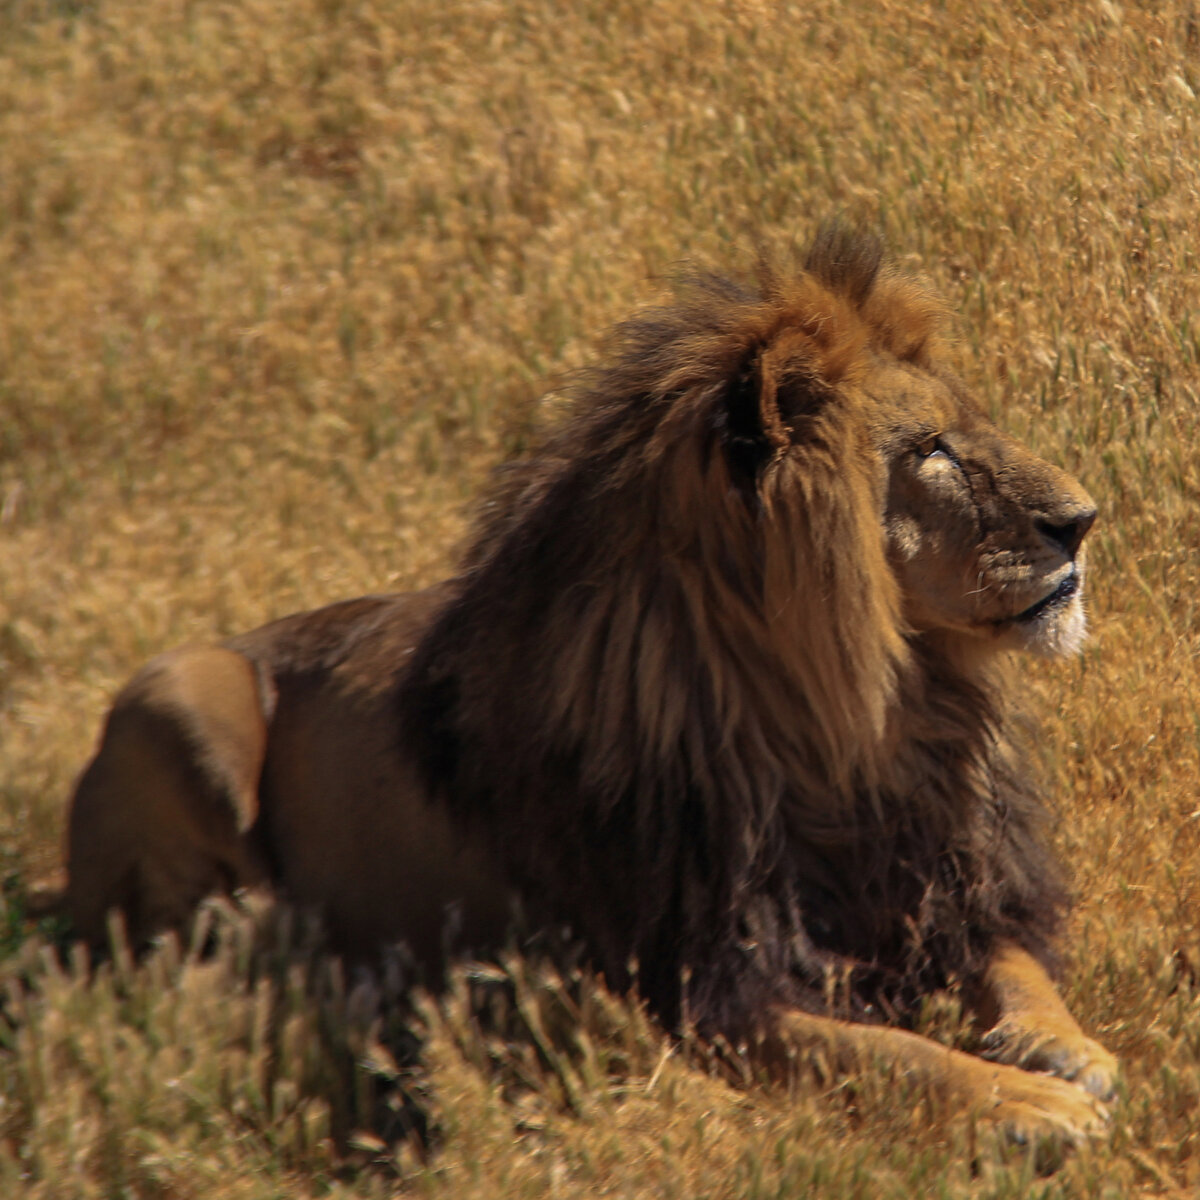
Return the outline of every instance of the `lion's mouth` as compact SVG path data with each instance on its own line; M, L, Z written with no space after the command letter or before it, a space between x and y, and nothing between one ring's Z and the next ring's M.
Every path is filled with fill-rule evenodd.
M1047 611L1065 604L1078 592L1081 580L1078 571L1072 570L1070 574L1050 593L1015 616L1013 620L1017 623L1025 623L1033 621Z

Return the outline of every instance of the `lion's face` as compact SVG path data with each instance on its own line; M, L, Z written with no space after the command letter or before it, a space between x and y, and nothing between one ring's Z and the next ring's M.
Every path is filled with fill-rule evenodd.
M863 382L873 410L873 440L886 470L884 521L888 552L902 589L907 623L918 630L949 630L1048 655L1068 655L1081 647L1087 625L1083 606L1084 556L1081 544L1096 515L1092 499L1076 481L998 430L965 395L961 383L894 361L876 364Z

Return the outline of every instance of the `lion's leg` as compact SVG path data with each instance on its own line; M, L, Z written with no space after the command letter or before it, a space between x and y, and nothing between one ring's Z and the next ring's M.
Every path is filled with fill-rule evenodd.
M1107 1118L1106 1110L1091 1094L1070 1082L992 1062L943 1046L927 1038L890 1027L853 1024L790 1009L779 1015L776 1031L764 1048L777 1063L780 1055L794 1061L797 1056L816 1056L837 1073L849 1073L876 1064L886 1064L907 1080L928 1091L944 1103L993 1121L1023 1141L1042 1135L1054 1135L1075 1142L1102 1132Z
M69 813L67 843L68 873L67 902L78 933L94 945L105 944L108 911L122 909L135 944L166 928L186 928L196 904L209 892L258 882L264 874L246 837L257 813L259 776L265 752L270 702L252 665L242 656L223 648L177 650L150 661L119 694L109 715L98 752L79 780Z
M1112 1095L1119 1068L1116 1058L1097 1042L1084 1034L1070 1013L1043 967L1026 951L1014 943L1004 942L998 947L984 976L985 1002L996 1021L983 1040L989 1058L1030 1069L1048 1071L1081 1086L1104 1100Z

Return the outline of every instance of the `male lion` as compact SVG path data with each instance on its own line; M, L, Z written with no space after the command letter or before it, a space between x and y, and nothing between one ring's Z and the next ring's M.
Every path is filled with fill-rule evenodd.
M996 429L943 362L940 307L918 283L884 266L875 240L828 227L793 274L763 265L755 287L701 275L685 283L676 302L618 328L605 366L576 381L573 413L537 452L500 474L459 574L424 593L362 598L282 619L216 648L178 650L151 661L119 695L69 813L69 902L80 934L102 943L109 909L122 909L136 940L185 922L206 892L264 881L323 915L335 945L353 956L400 938L436 973L450 948L484 953L504 938L514 896L535 925L571 929L613 988L635 987L669 1028L685 1020L779 1064L808 1051L846 1068L876 1059L1019 1132L1084 1136L1101 1126L1118 1065L1077 1027L1049 981L1066 896L1046 839L1044 806L1011 723L1008 651L1069 655L1084 639L1082 542L1096 511L1079 484ZM923 996L958 981L984 1016L986 1061L902 1030Z

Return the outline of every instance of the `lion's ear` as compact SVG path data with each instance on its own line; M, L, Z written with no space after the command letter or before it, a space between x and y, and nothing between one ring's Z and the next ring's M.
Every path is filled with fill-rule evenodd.
M778 400L778 383L768 364L766 354L760 346L747 355L725 392L720 422L726 459L731 479L736 488L748 496L757 494L757 485L766 466L785 451L789 443L789 434L780 414Z
M790 343L794 340L806 346L806 339L799 338L754 349L747 357L729 385L724 398L723 431L726 456L732 481L737 488L748 495L755 494L765 468L784 454L797 441L797 431L822 408L828 392L813 374L811 357Z

